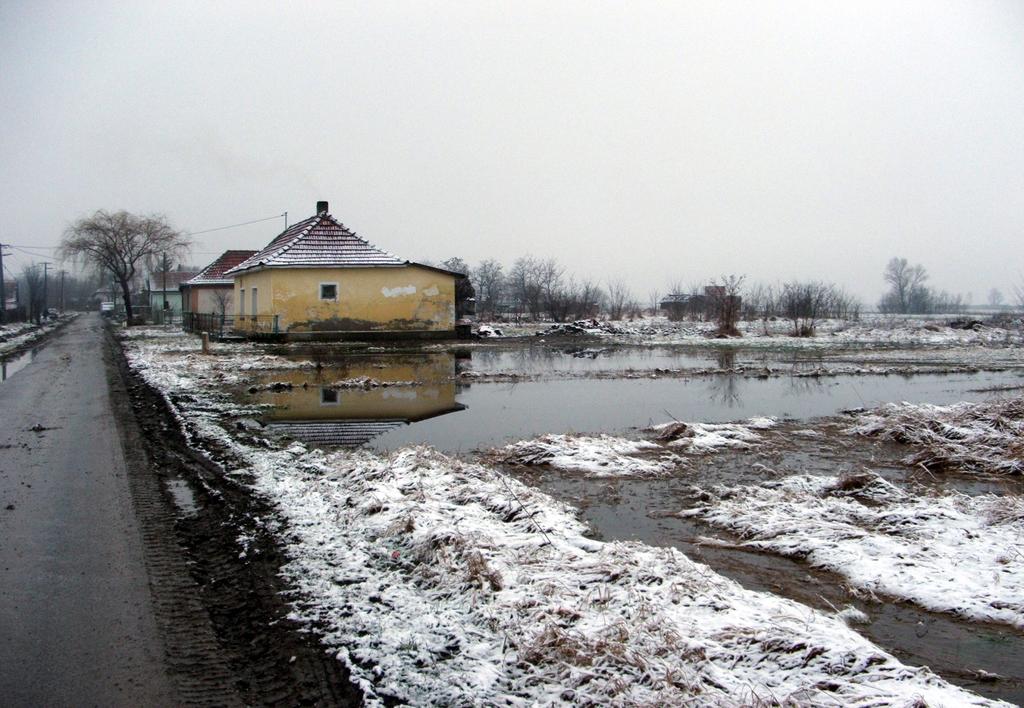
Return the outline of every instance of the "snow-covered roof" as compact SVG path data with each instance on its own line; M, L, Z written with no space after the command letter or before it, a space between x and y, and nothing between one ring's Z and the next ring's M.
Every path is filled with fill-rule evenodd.
M233 278L224 274L258 252L254 250L227 250L214 261L205 267L199 274L187 281L184 285L229 285L233 284Z
M358 236L324 210L305 220L297 223L286 229L263 249L227 271L226 274L235 274L249 269L267 267L394 267L411 263L376 247Z

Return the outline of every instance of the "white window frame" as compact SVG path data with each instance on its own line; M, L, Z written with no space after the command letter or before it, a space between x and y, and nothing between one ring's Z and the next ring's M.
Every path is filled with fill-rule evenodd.
M240 288L240 295L239 312L238 310L239 317L245 317L245 296L246 292L245 288Z
M339 288L337 282L321 282L318 286L319 301L338 302L339 298ZM327 298L323 297L323 288L325 285L334 287L335 295L333 298Z

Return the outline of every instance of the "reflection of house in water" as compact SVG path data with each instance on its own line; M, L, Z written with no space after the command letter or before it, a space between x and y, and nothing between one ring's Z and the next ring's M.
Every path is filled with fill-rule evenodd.
M360 446L395 428L465 409L464 405L456 402L455 356L444 353L424 356L402 355L350 360L343 366L326 368L319 373L306 370L274 374L273 380L292 385L291 389L264 391L255 394L259 402L274 405L264 416L268 429L313 445ZM362 379L384 382L388 385L353 385L353 381Z

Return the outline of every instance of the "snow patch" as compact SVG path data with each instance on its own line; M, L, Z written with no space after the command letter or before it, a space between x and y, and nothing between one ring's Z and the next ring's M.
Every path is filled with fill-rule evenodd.
M500 462L529 466L546 465L565 471L582 472L591 477L656 476L667 474L684 463L678 456L664 453L656 457L635 457L639 453L650 452L663 449L660 445L647 441L640 441L605 435L587 436L549 434L530 440L516 442L494 452L494 459Z
M1024 629L1024 575L1019 547L1024 539L1024 497L950 493L936 496L909 494L871 473L844 477L795 476L754 486L716 488L699 508L680 512L740 535L745 546L798 559L843 576L856 589L913 602L929 610L954 614L971 620L997 622Z
M907 403L889 404L857 416L857 423L846 432L853 434L884 437L918 448L903 461L931 469L951 469L977 473L1024 474L1024 396L1009 399L984 401L980 403L962 403L946 406Z

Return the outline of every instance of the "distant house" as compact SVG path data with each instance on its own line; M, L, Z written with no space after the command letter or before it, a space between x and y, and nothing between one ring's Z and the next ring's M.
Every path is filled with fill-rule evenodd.
M438 337L454 334L456 323L456 282L466 277L453 271L407 261L366 242L328 213L328 202L318 202L316 214L286 229L260 251L224 273L234 277L235 331L252 334L279 333L294 339L392 335Z
M228 250L190 279L180 284L182 312L220 315L234 313L234 278L225 273L256 253L254 250Z
M147 279L148 300L142 304L147 305L153 311L166 309L174 313L180 313L182 309L182 300L179 286L183 283L197 275L195 270L176 270L163 273L151 273Z

